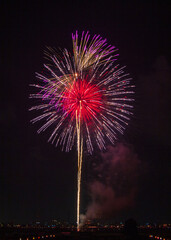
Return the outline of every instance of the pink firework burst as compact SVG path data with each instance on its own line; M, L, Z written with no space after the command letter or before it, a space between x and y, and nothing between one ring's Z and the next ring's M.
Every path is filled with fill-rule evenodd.
M65 48L60 56L52 49L46 54L50 60L48 65L44 65L46 72L44 75L36 73L39 80L36 84L31 84L38 89L37 94L31 94L31 98L35 98L39 100L39 104L29 110L39 110L39 115L31 121L34 123L41 120L44 123L38 131L38 133L45 131L48 127L51 132L49 140L57 146L58 144L62 145L62 149L67 151L71 150L77 138L77 127L76 120L80 118L80 133L83 138L83 146L85 146L91 155L96 144L101 150L105 148L106 142L110 142L114 144L117 138L118 134L123 134L125 127L128 123L132 110L133 95L134 93L129 74L124 72L125 67L121 67L117 64L115 64L117 55L115 47L108 45L106 40L96 34L91 40L89 32L83 33L79 42L78 32L72 35L73 45L73 56Z

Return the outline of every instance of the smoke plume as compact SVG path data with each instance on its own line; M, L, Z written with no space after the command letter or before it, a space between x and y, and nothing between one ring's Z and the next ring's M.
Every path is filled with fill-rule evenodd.
M96 179L92 181L89 185L89 189L91 200L91 202L87 209L86 216L87 217L83 219L96 219L101 218L103 219L113 217L119 212L123 209L133 206L134 204L137 187L137 180L139 164L140 162L132 147L132 146L120 143L113 147L109 147L107 152L102 154L102 158L100 162L94 166L94 170L96 174Z

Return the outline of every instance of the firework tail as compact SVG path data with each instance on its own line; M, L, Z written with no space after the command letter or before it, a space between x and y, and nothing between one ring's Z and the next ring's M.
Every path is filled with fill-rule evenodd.
M82 166L83 144L83 139L81 135L81 100L80 103L80 109L78 117L77 114L77 110L76 113L76 120L77 136L77 144L78 160L78 165L77 182L77 231L81 230L80 229L80 198L81 182L81 174Z

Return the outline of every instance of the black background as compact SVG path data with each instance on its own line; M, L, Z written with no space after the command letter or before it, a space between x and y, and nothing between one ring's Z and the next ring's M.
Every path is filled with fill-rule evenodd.
M75 151L68 153L61 152L60 148L56 148L47 142L48 130L43 136L36 133L37 127L30 123L32 115L28 110L31 105L29 98L30 91L29 84L35 81L35 72L41 72L45 61L43 53L46 46L57 47L72 49L71 33L77 31L89 30L91 35L98 34L107 39L109 44L115 45L119 50L120 55L119 61L122 66L126 64L136 84L136 99L134 116L124 136L124 141L133 145L142 165L142 172L139 181L139 188L136 199L136 204L131 208L117 215L113 219L125 219L131 216L141 223L148 221L159 222L170 222L170 155L171 149L170 126L171 116L170 111L171 85L170 22L171 3L164 1L136 1L136 3L132 1L50 1L1 1L1 58L2 62L1 77L1 134L2 138L1 145L0 174L0 222L8 222L27 223L37 220L61 219L75 223L76 215L76 172L77 168ZM87 206L86 187L88 180L88 173L83 173L83 194L85 198L82 202L82 211L84 212ZM85 172L89 170L89 163L84 163ZM93 161L93 157L86 156L86 161Z

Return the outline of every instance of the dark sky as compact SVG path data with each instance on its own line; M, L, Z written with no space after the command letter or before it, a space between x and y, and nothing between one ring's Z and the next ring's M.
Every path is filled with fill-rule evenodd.
M151 221L156 222L170 222L170 204L171 200L170 189L170 177L171 167L170 160L171 146L170 129L171 115L170 111L171 89L171 80L170 21L171 3L167 1L139 1L135 4L131 1L68 1L61 3L57 1L41 1L2 1L0 7L2 12L1 29L1 57L2 61L1 80L1 112L0 116L1 126L0 190L0 222L11 222L26 223L38 220L60 219L72 222L76 220L76 173L77 169L76 152L65 153L47 142L48 131L43 135L36 134L37 127L30 123L33 114L27 111L31 105L29 84L35 81L35 72L41 72L45 61L43 53L46 46L57 47L72 49L71 34L75 31L89 30L92 35L97 33L108 39L108 43L117 46L120 54L119 61L122 66L126 64L136 85L135 106L134 116L124 136L121 141L130 144L139 161L138 179L136 178L137 189L134 204L126 209L122 209L112 216L113 220L124 220L132 216L139 222ZM84 170L82 189L82 212L85 214L89 199L89 179L95 177L90 174L94 162L101 156L96 152L92 157L86 155L83 166Z

